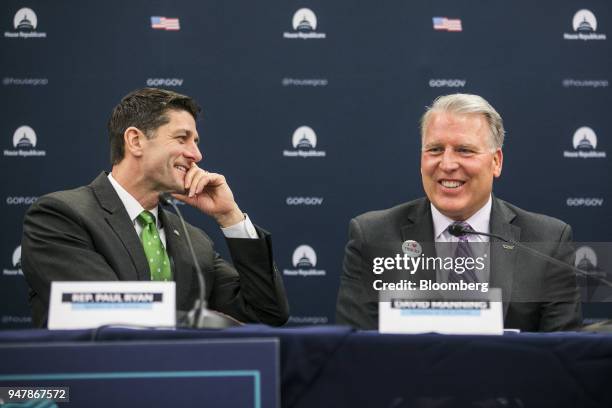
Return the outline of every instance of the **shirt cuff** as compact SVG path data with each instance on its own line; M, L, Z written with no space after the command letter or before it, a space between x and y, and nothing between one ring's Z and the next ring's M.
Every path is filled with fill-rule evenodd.
M257 232L255 228L248 215L245 212L245 219L238 223L231 226L225 228L221 228L223 233L226 238L233 238L254 239L258 239L259 237Z

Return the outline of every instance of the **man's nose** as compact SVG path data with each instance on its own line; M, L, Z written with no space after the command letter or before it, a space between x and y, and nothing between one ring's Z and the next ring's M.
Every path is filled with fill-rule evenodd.
M458 158L455 152L451 149L445 149L445 150L441 157L440 168L445 171L453 171L459 167Z
M202 160L203 156L200 151L198 145L195 143L191 143L189 147L188 147L186 151L185 156L197 163L198 162Z

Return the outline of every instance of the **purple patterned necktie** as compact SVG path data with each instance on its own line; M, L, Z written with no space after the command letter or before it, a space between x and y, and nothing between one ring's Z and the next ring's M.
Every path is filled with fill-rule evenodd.
M459 239L455 253L455 258L475 258L472 249L468 240L468 234L464 234L458 237ZM478 279L476 275L473 267L471 268L465 268L464 272L460 274L453 271L449 271L449 282L457 282L463 281L467 283L477 283ZM473 231L472 227L467 222L455 222L450 225L456 225L461 227L465 230Z

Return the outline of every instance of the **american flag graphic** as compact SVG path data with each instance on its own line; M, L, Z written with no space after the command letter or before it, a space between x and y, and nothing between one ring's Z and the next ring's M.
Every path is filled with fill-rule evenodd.
M157 29L175 31L180 30L180 24L178 18L168 18L161 16L151 16L151 26L153 29Z
M458 31L462 31L462 23L460 19L449 19L445 17L433 17L433 27L435 30Z

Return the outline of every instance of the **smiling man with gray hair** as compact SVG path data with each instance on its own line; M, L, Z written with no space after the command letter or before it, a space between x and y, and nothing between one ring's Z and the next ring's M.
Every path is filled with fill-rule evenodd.
M570 268L559 267L516 248L489 241L487 236L464 233L458 236L449 231L458 228L499 235L510 240L540 244L538 249L550 256L573 265L572 236L571 227L560 220L526 211L493 196L493 180L501 176L503 164L502 148L505 133L501 116L486 100L477 95L455 94L438 97L421 118L422 149L420 170L425 197L384 210L368 212L351 220L337 304L337 323L365 329L376 329L378 324L378 294L372 284L371 258L384 253L402 252L402 243L413 241L423 244L423 253L435 256L434 243L454 243L458 253L464 244L479 242L490 248L490 263L484 275L491 287L501 287L504 303L504 327L527 331L556 331L576 328L581 322L580 303L574 274ZM483 276L450 273L447 280L478 282ZM441 281L440 271L421 275L432 281Z

